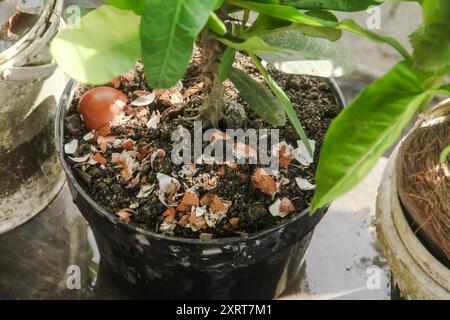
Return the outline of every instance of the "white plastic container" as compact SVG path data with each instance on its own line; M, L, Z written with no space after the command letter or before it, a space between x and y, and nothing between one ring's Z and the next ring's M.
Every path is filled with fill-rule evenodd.
M48 48L49 43L61 27L61 17L63 4L63 0L46 0L43 11L36 23L19 41L4 51L0 52L0 235L18 226L31 218L48 205L56 196L64 184L65 178L56 156L54 145L53 123L57 103L67 82L66 76L52 61Z

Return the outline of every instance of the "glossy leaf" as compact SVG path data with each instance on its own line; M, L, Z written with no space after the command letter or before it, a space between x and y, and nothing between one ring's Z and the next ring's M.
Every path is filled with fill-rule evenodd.
M90 12L81 18L81 29L65 29L52 41L50 51L56 61L67 74L74 79L83 83L98 85L107 83L113 78L130 70L140 57L139 24L141 18L130 11L125 11L106 5Z
M334 42L324 39L308 37L298 30L292 29L277 31L270 33L263 37L263 41L272 47L277 49L277 51L254 51L258 56L282 72L293 74L305 74L324 77L336 77L341 76L352 71L356 68L356 62L350 53L338 44Z
M411 58L407 50L395 39L391 37L381 36L369 30L364 29L351 19L345 19L340 22L335 22L321 19L304 14L290 6L282 5L260 3L238 0L228 0L227 3L243 8L252 10L280 19L297 23L320 27L329 27L354 33L367 38L373 41L388 44L399 52L404 58L408 60Z
M319 0L280 0L280 3L284 5L289 5L294 7L298 9L321 9L352 12L364 10L371 6L380 4L384 2L384 0Z
M194 44L199 34L207 22L212 12L216 5L216 1L206 0L174 0L170 1L150 0L146 0L140 31L141 35L142 51L142 55L146 69L146 73L149 84L155 88L168 88L172 87L181 79L185 72L189 63L193 50Z
M430 78L429 74L413 69L407 61L398 64L384 76L362 91L340 114L333 122L327 132L321 151L316 177L316 183L317 187L312 204L313 211L324 206L351 189L367 174L385 150L393 144L399 137L403 129L414 115L416 111L429 101L430 95L422 86Z
M251 109L263 119L269 123L278 126L284 125L286 121L286 115L282 105L279 101L266 86L256 81L245 72L239 69L231 68L229 74L229 78L245 101L246 101Z

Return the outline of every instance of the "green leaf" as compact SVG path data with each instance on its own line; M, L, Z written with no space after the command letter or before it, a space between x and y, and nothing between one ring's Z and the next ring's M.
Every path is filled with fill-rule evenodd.
M263 34L264 31L269 31L271 30L284 28L285 29L290 28L302 31L305 34L309 36L323 38L335 41L341 37L342 31L334 28L328 27L323 27L311 26L306 24L294 23L284 20L272 17L264 14L260 14L253 25L251 29L251 33ZM337 22L338 20L336 16L330 12L322 10L312 10L305 13L308 15L325 20Z
M239 69L231 68L229 75L229 78L251 109L263 119L269 123L278 126L284 125L286 121L286 115L282 105L279 101L266 86L256 81L245 72Z
M250 56L258 69L263 76L267 84L268 84L272 91L282 104L287 115L289 119L300 138L303 142L310 156L313 156L313 152L309 141L307 137L303 127L291 102L289 98L285 93L272 78L256 56L250 52Z
M316 190L312 204L312 211L315 211L351 189L367 174L384 151L398 139L403 129L414 115L416 111L429 101L430 95L423 87L425 82L430 79L430 75L412 68L408 62L403 61L395 66L388 73L361 92L340 114L332 123L327 132L321 151L316 177Z
M207 22L216 4L216 1L206 0L174 0L170 1L150 0L146 0L144 12L141 25L141 31L142 55L146 69L146 75L150 86L154 88L169 88L174 86L183 76L188 66L193 50L194 44L199 34Z
M228 47L223 54L219 68L219 79L222 83L223 82L227 79L228 79L229 73L235 59L236 50L234 48Z
M304 24L297 24L297 28L305 34L309 36L323 38L333 41L337 40L341 37L342 31L335 28L329 27L320 27L312 26ZM332 13L328 11L322 10L312 10L304 13L307 15L321 19L330 21L334 22L338 22L337 17Z
M319 0L280 0L280 3L284 5L289 5L294 7L298 9L322 9L351 12L364 10L371 6L375 5L379 5L385 1L383 0Z
M446 0L425 0L422 5L425 24L409 36L414 49L413 57L414 61L414 66L423 70L442 74L450 72L450 27L449 23L450 13L450 1Z
M447 161L448 156L450 155L450 145L448 146L441 152L440 157L440 162L441 164L445 164Z
M260 50L269 51L273 51L277 50L277 49L267 44L262 40L260 36L256 35L250 35L247 39L235 38L230 37L226 38L218 38L218 40L228 46L240 51L247 51L251 52Z
M64 29L51 43L50 51L55 60L68 75L79 82L96 85L105 84L115 77L129 71L140 57L139 24L141 18L130 11L119 10L111 6L103 6L92 11L81 18L81 29Z
M292 24L292 22L272 17L261 13L253 24L251 31L266 30L271 30L279 28L286 27Z
M115 7L119 9L126 10L130 10L139 15L142 15L143 11L143 7L145 0L106 0L106 3Z
M218 35L223 36L227 33L227 29L223 22L220 19L216 14L212 12L207 22L207 27Z
M334 42L324 39L308 37L298 30L291 29L280 31L275 31L263 37L263 41L274 48L279 49L276 51L254 51L258 56L267 62L271 64L277 69L283 72L293 74L305 74L324 77L336 77L341 76L352 71L356 68L356 62L350 53L338 44Z
M351 19L345 19L340 22L336 22L325 20L310 16L300 12L291 6L270 4L258 3L248 1L236 0L228 0L227 3L243 8L252 10L283 20L319 27L329 27L354 33L367 38L373 41L387 44L396 49L407 61L411 58L407 50L395 39L391 37L381 36L369 30L364 29Z

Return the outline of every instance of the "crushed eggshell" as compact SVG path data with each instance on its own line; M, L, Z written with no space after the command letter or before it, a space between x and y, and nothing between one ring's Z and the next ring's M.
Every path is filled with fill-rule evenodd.
M214 195L209 205L210 211L214 213L222 214L226 214L228 210L231 205L231 202L227 200L223 200L216 195Z
M132 177L132 175L128 169L129 168L125 168L120 171L120 176L124 179L122 180L127 181L131 179Z
M257 159L257 151L246 144L239 142L238 142L234 144L233 152L234 156L238 159L245 159L250 158Z
M135 144L134 140L128 139L126 140L122 143L122 148L125 150L130 150L134 148Z
M74 139L67 143L64 145L64 152L67 154L74 154L76 151L78 147L78 140L76 139Z
M180 91L182 90L183 86L182 82L180 81L179 81L174 88L156 90L156 96L160 103L161 103L167 107L174 106L181 104L184 100L182 95Z
M90 141L94 139L95 138L95 134L93 132L89 132L83 136L83 140L88 141Z
M123 144L123 140L121 139L114 139L116 140L112 143L114 148L116 149L121 148L122 144Z
M316 186L315 185L310 183L309 181L305 179L300 177L296 177L295 179L297 184L301 190L307 191L315 189Z
M208 226L214 228L218 222L219 223L224 217L225 219L226 215L225 213L220 213L206 212L204 216L206 222Z
M189 222L190 226L193 231L197 231L200 229L204 229L207 227L207 223L205 219L205 216L196 217L195 213L193 212L192 212L189 217Z
M183 215L178 222L178 224L184 227L189 223L189 219L190 215Z
M181 203L187 206L198 206L199 204L199 199L197 195L191 192L187 191L186 191L181 201Z
M195 209L195 213L196 217L198 217L203 216L206 212L207 214L207 211L206 206L202 206L204 207L196 207Z
M215 189L217 187L218 181L217 177L212 177L203 183L202 186L204 189L209 191Z
M184 164L180 172L180 175L189 178L194 176L199 170L200 169L196 168L196 164Z
M131 217L134 213L133 210L132 210L128 208L124 208L126 209L122 209L116 212L115 215L116 215L122 220L127 223L130 223L131 221Z
M298 142L298 148L292 150L292 154L297 161L303 165L308 166L313 162L313 157L310 156L303 141L298 139L297 144ZM315 146L316 142L313 140L309 140L310 145L313 153L314 155L315 150Z
M107 163L107 159L103 157L100 153L96 153L92 158L96 163L103 164L103 165Z
M153 166L154 161L158 159L159 160L164 159L166 154L164 150L163 149L159 149L152 153L150 160L151 166L152 168Z
M251 178L254 186L264 193L271 196L273 198L278 189L275 181L271 176L266 173L264 169L258 168L254 173Z
M211 201L211 197L209 193L205 194L200 200L200 204L201 206L205 206L209 204Z
M152 193L154 189L154 185L153 184L151 185L145 185L141 186L140 190L136 197L139 198L145 198L147 197Z
M279 199L277 199L273 204L269 206L269 211L271 214L271 215L275 217L280 216L280 208L281 200Z
M166 221L161 224L159 228L159 231L163 233L171 233L175 228L176 227L176 223L171 221Z
M287 168L294 158L294 155L292 154L293 148L292 146L288 144L284 141L282 141L275 147L276 151L275 153L278 153L279 161L279 166L282 168Z
M103 153L107 151L108 145L105 143L101 143L99 146L101 154L102 153Z
M161 116L159 112L160 111L153 111L153 112L150 119L149 120L146 124L147 128L157 129L158 125L160 122Z
M156 97L156 94L153 92L142 96L140 96L131 102L131 105L136 106L146 106L152 104Z
M68 158L73 161L78 163L85 162L91 157L91 153L89 153L85 155L80 157L71 157L69 156Z
M133 174L138 166L139 164L136 160L131 157L130 152L125 150L121 152L121 158L122 158L126 165L126 167L131 174Z
M147 91L143 90L136 90L132 93L135 95L140 97L146 95L147 93Z
M189 211L190 208L186 205L184 203L180 202L177 207L176 210L180 212L185 212Z
M293 205L293 204L287 197L283 197L281 200L280 207L280 212L284 214L288 214L292 212L295 212L296 209L295 208Z
M218 141L224 141L229 139L229 137L226 133L219 130L216 130L211 134L210 139L210 144L213 145Z
M284 197L282 200L278 199L269 207L269 211L273 217L285 217L290 213L295 211L295 209L292 203L288 198Z
M158 197L161 202L165 205L167 206L172 203L176 193L180 187L180 182L176 179L165 174L159 173L157 175L157 179L159 183Z

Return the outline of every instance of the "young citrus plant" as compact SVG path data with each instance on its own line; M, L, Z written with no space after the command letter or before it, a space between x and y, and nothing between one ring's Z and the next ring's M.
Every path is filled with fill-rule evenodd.
M349 53L336 43L343 31L351 32L374 41L390 45L405 58L391 73L375 85L376 91L374 97L370 88L359 96L338 119L330 130L323 154L317 180L318 187L313 204L314 210L329 203L332 199L350 188L366 173L376 157L398 136L400 129L432 93L422 87L426 82L430 88L435 88L441 75L428 76L427 72L414 69L412 57L396 39L379 35L363 28L349 18L339 21L331 11L358 11L383 2L379 0L267 0L106 0L107 4L84 15L81 21L81 28L64 30L52 43L51 52L58 63L73 79L98 86L130 70L138 59L144 62L147 82L154 89L172 88L184 76L196 45L201 52L204 101L198 116L207 127L216 127L223 116L225 102L223 82L229 78L251 109L271 125L282 126L289 119L311 155L312 149L290 100L268 73L267 64L285 73L330 77L340 76L355 69L355 61ZM256 81L245 72L232 66L237 51L249 56L265 80L267 86ZM422 59L427 49L423 42L435 40L426 38L430 31L425 28L416 35L416 62L426 68L435 68ZM388 112L390 104L376 110L384 94L395 106ZM398 83L401 89L395 88Z

